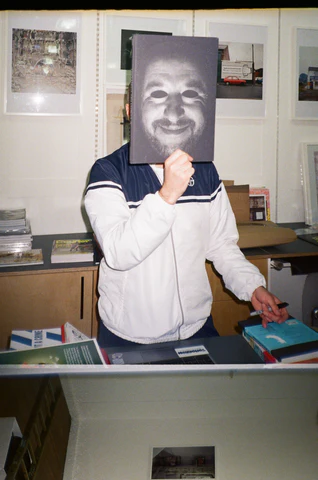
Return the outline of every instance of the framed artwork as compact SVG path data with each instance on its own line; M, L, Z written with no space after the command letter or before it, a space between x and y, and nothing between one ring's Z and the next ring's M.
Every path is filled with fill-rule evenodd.
M80 114L80 69L81 15L77 13L59 12L25 12L9 12L7 18L7 46L5 112L9 114L26 114L51 115Z
M302 156L301 160L302 170L302 180L304 196L305 212L305 222L309 225L318 225L318 144L306 143L302 143Z
M215 478L215 446L166 446L164 447L153 447L151 453L151 467L150 480L159 479L196 479L202 478L211 479Z
M318 120L318 29L308 29L296 28L296 64L294 80L295 88L295 108L294 110L296 118L302 118L314 120Z
M112 87L112 91L117 88L128 85L131 80L132 37L134 33L150 34L181 35L187 36L192 34L191 30L192 24L192 16L191 12L177 12L174 16L173 12L161 13L158 11L155 18L148 17L140 12L139 16L122 15L111 15L105 14L105 43L106 47L104 80L107 87Z
M198 36L202 35L215 37L219 38L216 111L216 117L232 117L261 118L265 116L265 102L268 76L267 67L267 49L268 27L259 25L249 25L229 23L217 23L198 14L195 35Z
M240 25L209 22L207 35L219 38L219 61L217 84L217 92L216 115L220 117L265 117L266 62L267 30L267 26Z

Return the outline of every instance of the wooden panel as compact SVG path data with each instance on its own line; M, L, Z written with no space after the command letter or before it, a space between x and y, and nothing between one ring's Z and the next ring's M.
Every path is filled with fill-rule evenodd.
M252 307L249 307L249 303L230 300L228 301L214 302L212 306L212 314L214 325L220 335L231 335L238 334L237 325L238 321L247 319L250 311Z
M98 270L94 271L93 280L93 293L92 314L92 331L91 336L97 338L99 321L98 306L98 296L99 298L98 291L98 272L99 274Z
M230 291L225 288L223 280L219 273L215 270L211 262L206 262L206 269L210 283L212 289L214 302L221 301L228 301L236 298ZM268 279L268 259L256 259L250 262L256 266L257 266L266 279L266 282Z
M222 278L215 270L210 262L206 262L206 268L211 287L213 294L212 315L214 324L220 335L230 335L237 334L237 322L247 318L251 309L253 309L252 305L248 302L238 300L236 296L232 294L229 290L225 289ZM268 259L256 259L250 262L257 266L266 279L267 282L268 278Z
M66 459L70 428L71 426L71 419L64 395L61 395L58 400L44 445L43 449L35 475L33 480L40 480L44 479L49 480L63 480L64 467Z
M35 472L34 480L62 480L67 450L68 441L71 424L71 419L59 377L55 375L49 376L24 376L6 377L0 378L0 416L8 416L16 418L21 431L25 438L24 444L31 447L36 456L34 460ZM8 473L9 478L15 478L14 473L19 466L18 453ZM30 434L34 428L36 433Z
M76 271L70 272L66 271L62 273L46 273L36 275L4 276L0 278L1 313L0 332L0 348L7 348L11 331L17 329L54 328L68 321L85 334L91 336L92 324L93 272Z

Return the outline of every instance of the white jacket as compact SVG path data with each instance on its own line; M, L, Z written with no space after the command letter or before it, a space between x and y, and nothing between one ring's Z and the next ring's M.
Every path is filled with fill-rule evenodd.
M217 271L222 275L225 284L239 299L249 301L254 290L260 286L265 286L265 280L257 268L246 259L237 245L238 235L235 219L227 194L213 163L194 163L195 173L187 189L175 205L168 204L158 194L161 185L152 168L148 164L129 165L129 143L114 153L95 162L91 171L85 197L85 207L95 234L104 254L100 264L98 289L100 296L98 305L100 317L108 329L122 338L141 343L149 343L188 338L202 327L210 313L212 304L212 295L205 267L206 259L212 261Z

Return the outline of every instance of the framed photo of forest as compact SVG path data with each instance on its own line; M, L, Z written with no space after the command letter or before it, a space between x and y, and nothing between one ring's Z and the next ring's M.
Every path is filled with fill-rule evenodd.
M46 114L53 115L80 114L80 39L81 15L77 13L61 12L39 12L9 12L7 19L7 47L5 113L14 114Z

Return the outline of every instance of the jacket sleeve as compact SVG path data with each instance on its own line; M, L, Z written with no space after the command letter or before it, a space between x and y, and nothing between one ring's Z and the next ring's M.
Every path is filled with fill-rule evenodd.
M207 256L208 260L212 261L216 269L222 276L225 286L237 296L240 300L250 301L252 294L257 287L267 285L264 276L260 273L259 269L247 260L238 246L237 243L239 237L235 218L227 193L223 184L214 202L211 203L210 218L210 236Z
M168 205L157 193L145 196L138 208L129 208L120 184L110 180L102 167L97 162L92 168L91 179L98 178L98 182L90 181L84 200L84 204L93 230L102 249L108 266L118 270L128 270L139 264L162 243L169 233L175 218L175 206ZM96 174L96 169L102 170Z

